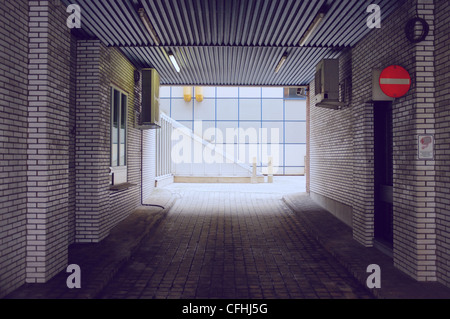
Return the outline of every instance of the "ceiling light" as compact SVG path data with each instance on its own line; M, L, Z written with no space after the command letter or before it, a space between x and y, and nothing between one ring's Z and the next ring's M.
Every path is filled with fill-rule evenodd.
M168 55L173 65L177 72L180 72L180 68L175 58L174 54L170 51L169 50Z
M301 46L304 46L314 32L318 27L322 21L325 15L324 13L319 13L313 21L312 23L299 42L300 47Z
M141 19L146 28L155 44L158 45L160 44L160 41L146 13L144 8L140 8L138 11Z
M275 73L278 73L281 68L285 62L287 58L288 54L286 53L284 53L277 65L275 69Z

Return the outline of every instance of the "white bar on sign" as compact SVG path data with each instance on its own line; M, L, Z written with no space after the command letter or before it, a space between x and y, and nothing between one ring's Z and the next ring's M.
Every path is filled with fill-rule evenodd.
M385 78L381 78L380 80L380 84L384 84L401 85L408 85L410 84L410 80L408 79L403 79Z

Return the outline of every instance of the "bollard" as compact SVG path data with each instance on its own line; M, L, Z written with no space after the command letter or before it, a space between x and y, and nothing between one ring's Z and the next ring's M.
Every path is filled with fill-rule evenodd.
M257 183L256 170L256 157L253 157L253 167L251 181L252 184Z
M268 160L268 183L273 183L273 170L272 157L269 157Z

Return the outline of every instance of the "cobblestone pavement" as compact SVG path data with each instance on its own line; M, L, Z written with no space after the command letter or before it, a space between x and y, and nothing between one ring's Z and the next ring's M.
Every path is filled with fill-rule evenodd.
M306 230L298 218L282 201L280 194L259 192L247 193L238 191L203 191L196 189L177 189L179 198L155 232L145 239L130 260L117 274L101 293L99 298L228 298L232 299L249 298L281 298L285 299L298 298L371 298L371 294L352 277Z

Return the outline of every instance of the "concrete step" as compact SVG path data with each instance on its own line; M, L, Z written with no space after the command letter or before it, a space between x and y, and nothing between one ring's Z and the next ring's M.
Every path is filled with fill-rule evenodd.
M252 183L252 176L174 176L174 182L177 183ZM264 183L265 181L264 176L257 176L255 183Z

